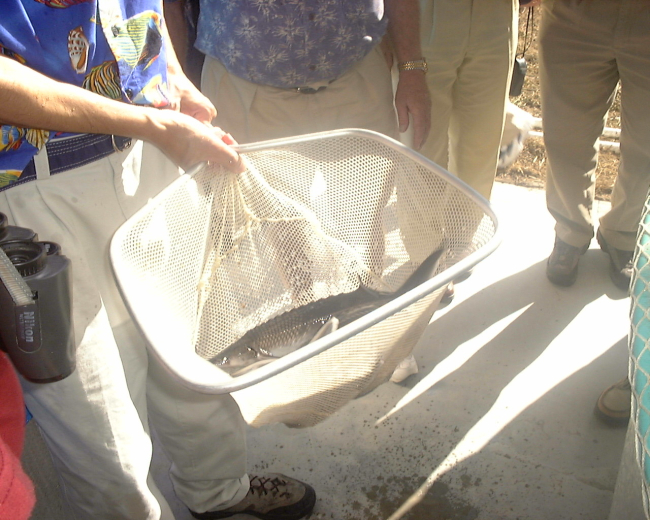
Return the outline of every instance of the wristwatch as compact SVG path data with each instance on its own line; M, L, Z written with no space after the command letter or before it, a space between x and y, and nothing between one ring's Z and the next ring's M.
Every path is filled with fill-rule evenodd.
M425 58L421 58L421 59L403 62L399 62L397 66L399 71L403 71L418 70L422 71L425 73L429 70Z

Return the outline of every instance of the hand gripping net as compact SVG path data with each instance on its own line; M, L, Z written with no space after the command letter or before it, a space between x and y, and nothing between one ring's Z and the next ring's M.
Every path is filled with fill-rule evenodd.
M429 322L447 282L482 259L495 248L496 221L487 204L462 183L427 160L393 140L369 131L343 130L240 147L248 170L239 176L205 164L174 182L122 227L113 238L111 257L120 289L132 315L149 342L152 353L185 386L205 393L232 393L247 421L255 426L279 421L292 426L310 426L323 420L346 403L386 381L400 361L410 353ZM380 291L396 291L422 261L442 246L446 249L435 277L418 288L367 316L287 356L234 379L208 362L247 332L283 313L321 299L356 290L361 284Z

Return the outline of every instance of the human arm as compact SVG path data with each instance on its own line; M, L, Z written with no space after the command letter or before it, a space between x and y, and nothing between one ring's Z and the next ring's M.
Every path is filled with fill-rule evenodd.
M431 102L425 79L425 73L420 70L400 71L395 101L400 131L405 132L409 125L409 115L413 124L414 140L413 144L415 149L419 149L425 142L430 129L431 107ZM388 18L388 32L398 64L404 62L422 59L419 25L419 5L418 0L385 0L385 7Z
M216 117L217 112L213 104L195 86L185 73L178 56L185 56L187 51L187 28L182 6L185 0L181 0L173 2L165 2L165 17L166 23L163 27L163 35L167 42L168 77L171 100L171 108L187 114L204 123L209 123ZM176 45L180 37L185 43L180 50ZM179 8L181 12L176 12Z
M228 136L220 129L211 127L184 113L128 104L104 97L79 87L56 81L9 58L0 56L0 124L65 132L109 134L128 136L150 142L159 148L176 164L186 169L202 161L210 161L226 165L237 164L239 159L236 151L227 144Z

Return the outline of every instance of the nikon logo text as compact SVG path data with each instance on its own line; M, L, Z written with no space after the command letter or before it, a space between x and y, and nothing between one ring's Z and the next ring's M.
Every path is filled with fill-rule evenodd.
M38 351L42 345L42 337L40 317L38 307L34 304L28 306L15 308L15 328L16 346L22 351L28 354L32 354Z
M27 311L21 314L21 322L23 334L24 341L29 342L33 342L34 338L36 323L35 315L34 311Z

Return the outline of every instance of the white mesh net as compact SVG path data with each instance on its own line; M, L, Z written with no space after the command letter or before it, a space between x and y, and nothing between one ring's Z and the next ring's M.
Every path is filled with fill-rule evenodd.
M233 380L210 362L245 334L290 311L365 287L384 293L396 292L427 257L443 246L445 252L438 267L439 277L461 260L483 250L496 234L496 223L468 190L448 180L450 175L391 140L370 132L349 130L268 142L243 148L248 171L237 176L209 166L176 181L122 227L114 238L110 255L126 303L159 359L184 382L178 371L214 379L215 387ZM368 392L389 378L397 364L411 352L435 311L445 285L442 280L429 294L369 328L278 374L233 393L247 422L256 426L280 421L292 426L310 426L323 420L350 400Z

